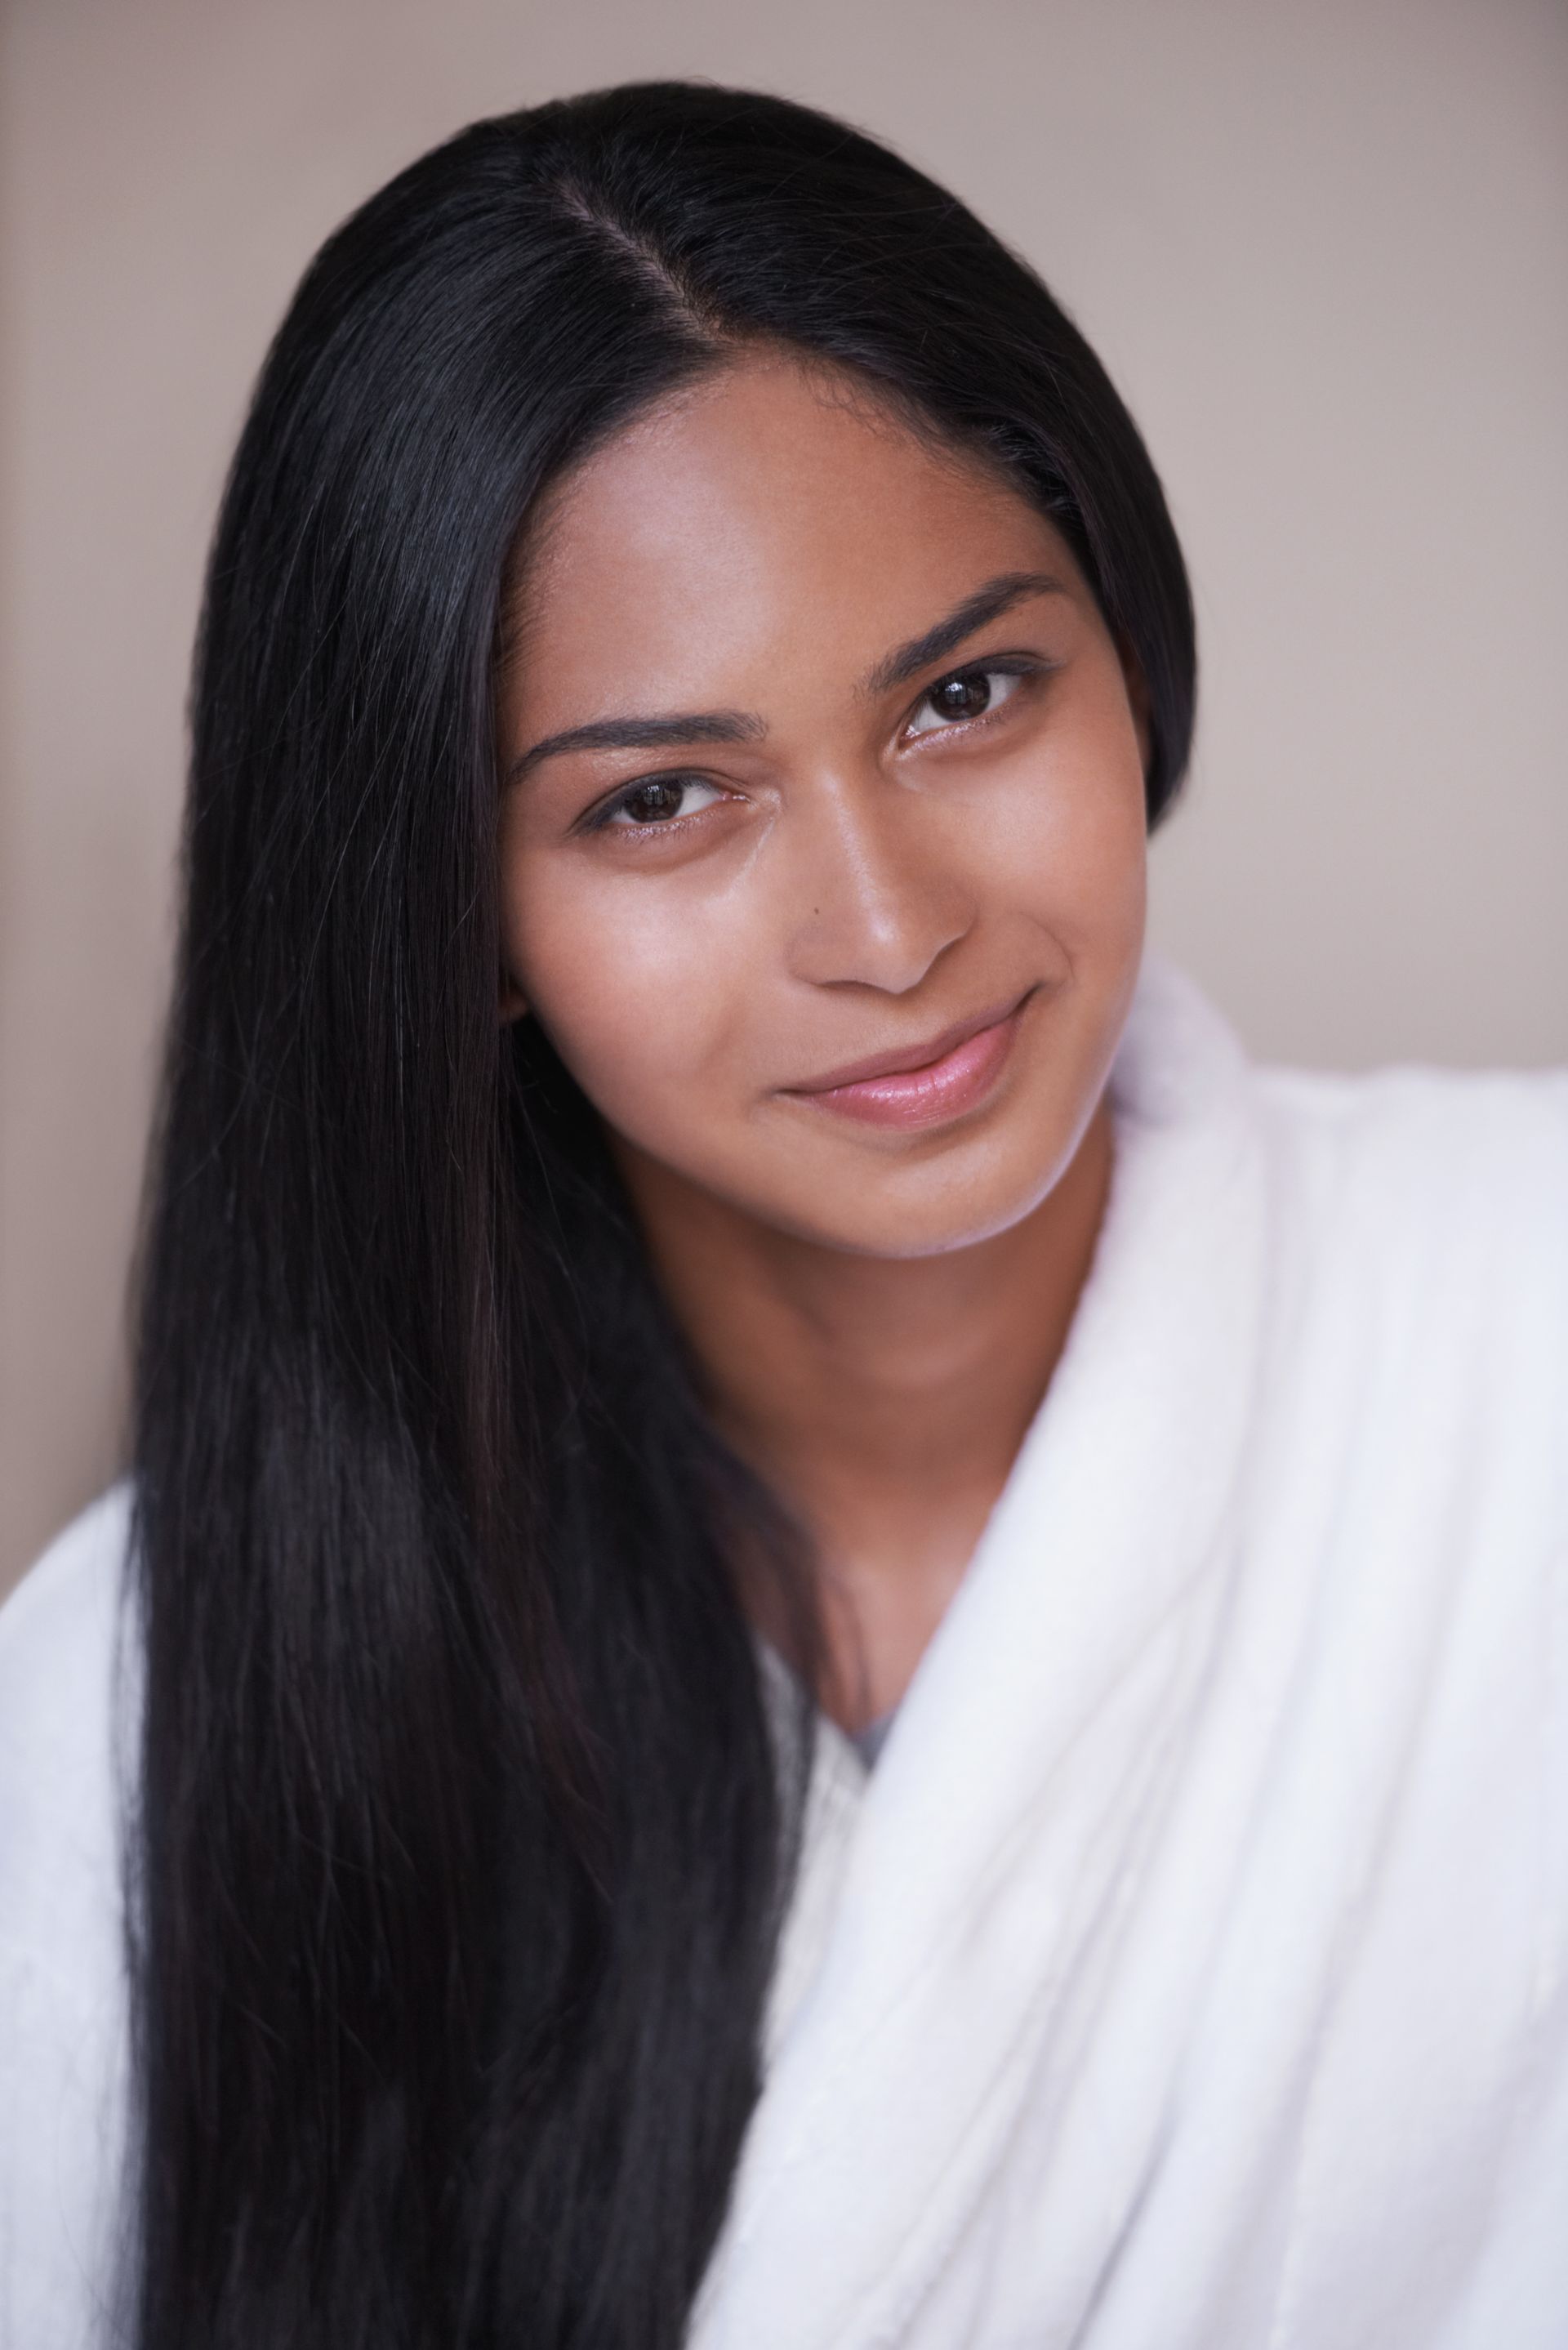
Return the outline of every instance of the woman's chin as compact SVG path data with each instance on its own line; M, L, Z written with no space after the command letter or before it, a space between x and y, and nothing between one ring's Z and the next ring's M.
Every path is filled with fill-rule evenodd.
M983 1244L1028 1220L1055 1189L1074 1157L1071 1140L1060 1130L1051 1138L1029 1137L1021 1147L959 1149L917 1165L861 1164L846 1170L839 1181L821 1180L758 1201L749 1211L754 1217L798 1238L843 1253L894 1261L935 1257Z

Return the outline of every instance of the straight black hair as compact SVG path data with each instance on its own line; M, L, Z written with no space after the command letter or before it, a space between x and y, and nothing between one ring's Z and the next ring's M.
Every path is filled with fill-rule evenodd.
M767 1575L796 1627L800 1687L811 1687L811 1564L781 1513L723 1448L651 1276L595 1118L534 1024L499 1024L493 671L507 558L543 487L653 400L767 341L852 371L937 433L1002 465L1063 531L1147 690L1151 820L1177 788L1191 732L1195 655L1186 576L1155 472L1104 370L1038 279L953 198L877 143L814 111L765 96L672 82L621 88L477 124L405 171L336 233L309 268L263 369L216 529L196 667L182 936L143 1248L134 1460L146 1710L130 1897L138 2124L130 2331L146 2350L670 2350L684 2335L757 2093L764 2002L803 1795L811 1707L774 1704L742 1585Z

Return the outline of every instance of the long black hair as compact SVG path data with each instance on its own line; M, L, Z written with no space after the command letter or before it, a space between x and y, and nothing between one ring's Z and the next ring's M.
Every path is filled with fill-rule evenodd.
M682 2338L759 2086L761 2023L800 1802L810 1716L773 1705L744 1587L768 1576L810 1654L810 1564L781 1513L725 1451L651 1277L596 1119L534 1023L499 1024L493 669L507 558L543 486L652 400L762 340L849 369L942 435L1002 464L1066 536L1147 690L1151 819L1180 779L1193 715L1193 622L1180 556L1149 458L1100 365L1040 282L953 198L867 137L778 99L674 82L621 88L480 123L410 166L334 234L308 270L266 361L234 463L212 555L195 678L183 927L142 1258L134 1462L146 1715L130 1895L138 2125L131 2327L143 2350L666 2350Z

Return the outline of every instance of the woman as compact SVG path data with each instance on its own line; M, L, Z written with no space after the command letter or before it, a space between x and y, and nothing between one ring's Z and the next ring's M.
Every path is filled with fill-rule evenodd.
M482 123L400 176L325 246L263 371L217 531L198 664L183 940L145 1246L132 1473L28 1578L2 1627L6 2340L258 2350L264 2345L1041 2345L1542 2350L1568 2333L1564 1616L1568 1098L1558 1078L1264 1078L1183 982L1141 963L1145 838L1181 777L1193 711L1191 608L1158 480L1104 372L1038 282L948 195L858 134L774 99L661 84Z

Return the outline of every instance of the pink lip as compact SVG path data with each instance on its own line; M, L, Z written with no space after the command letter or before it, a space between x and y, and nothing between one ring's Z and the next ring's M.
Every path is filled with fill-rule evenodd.
M985 1098L1011 1050L1027 995L1000 1015L993 1012L950 1029L929 1045L858 1063L834 1073L822 1084L788 1089L797 1097L870 1124L906 1128L936 1125L961 1115Z

